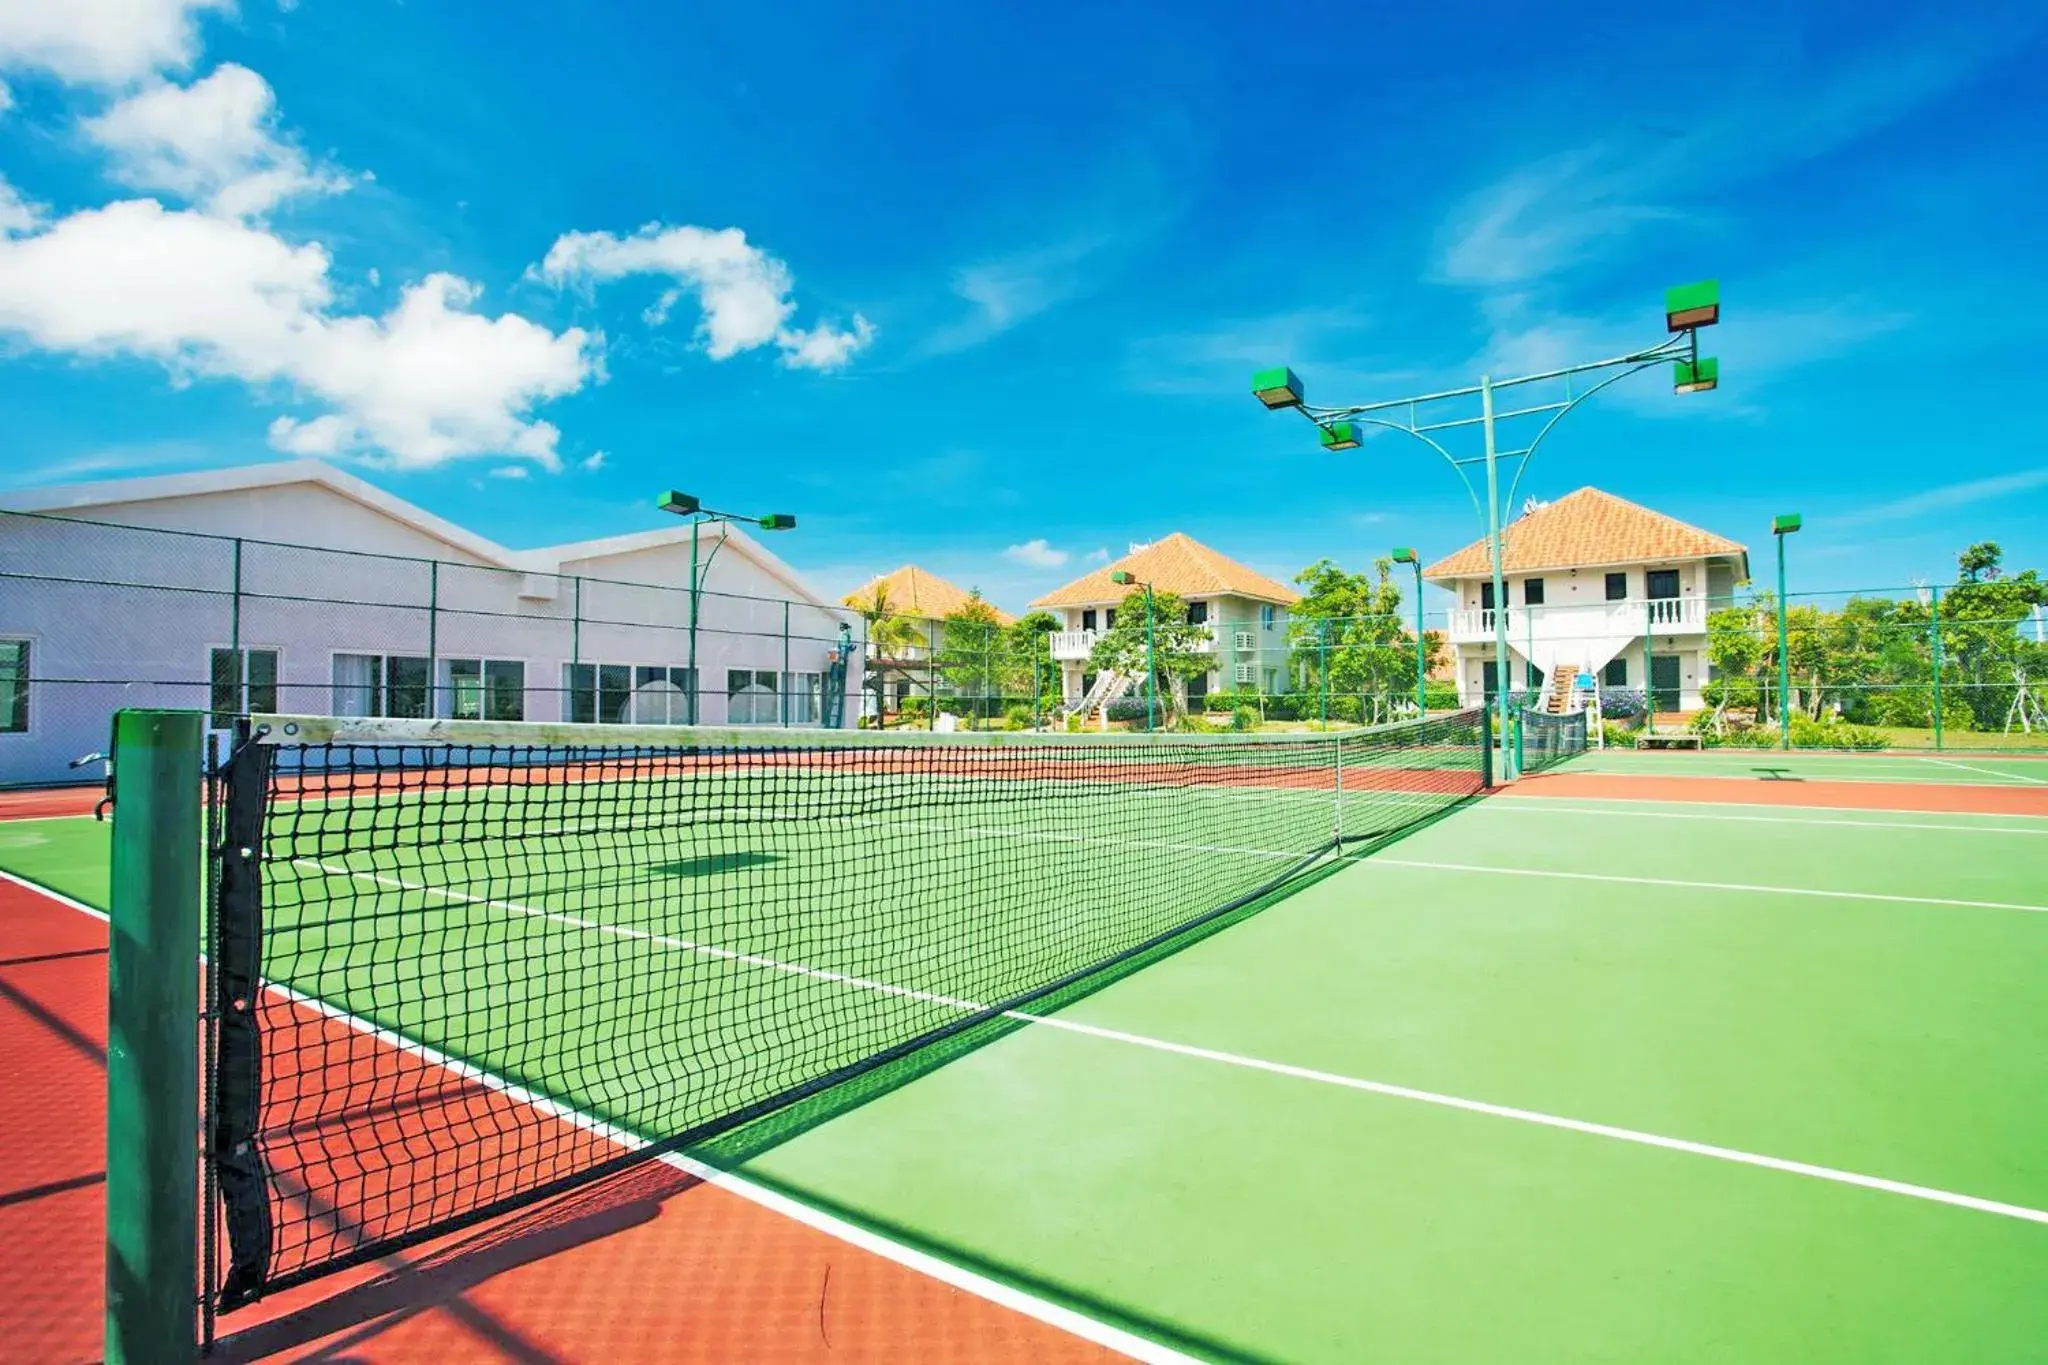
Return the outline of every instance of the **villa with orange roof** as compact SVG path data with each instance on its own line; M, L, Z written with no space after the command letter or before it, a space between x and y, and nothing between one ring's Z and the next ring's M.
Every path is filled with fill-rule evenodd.
M1650 689L1657 712L1692 710L1702 707L1701 687L1709 680L1706 625L1711 606L1727 602L1749 574L1746 546L1588 486L1527 513L1503 531L1504 618L1497 614L1487 543L1479 540L1425 568L1423 578L1455 595L1448 631L1460 697L1468 706L1496 693L1496 624L1506 622L1510 673L1506 686L1546 694L1549 702L1562 702L1576 673L1592 672L1604 688Z
M1286 690L1286 613L1300 598L1292 589L1176 531L1156 542L1132 548L1131 552L1031 602L1032 608L1050 610L1061 618L1063 628L1049 635L1049 647L1062 675L1062 695L1072 704L1090 695L1096 680L1088 660L1099 636L1115 625L1116 612L1132 589L1111 581L1119 570L1187 602L1191 623L1211 626L1205 648L1215 653L1216 665L1209 673L1189 680L1188 697L1196 701L1210 691L1234 687L1275 692Z
M842 599L843 603L867 614L875 609L878 599L887 613L898 621L899 638L885 641L869 640L867 655L868 689L864 693L862 714L871 717L885 708L894 711L912 696L941 696L951 691L933 663L944 643L944 620L966 606L974 594L916 565L908 564L872 579ZM1015 617L989 604L996 623L1005 627L1014 624Z

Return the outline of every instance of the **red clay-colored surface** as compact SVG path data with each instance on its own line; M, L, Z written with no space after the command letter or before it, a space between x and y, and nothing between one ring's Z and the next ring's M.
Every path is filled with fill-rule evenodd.
M1554 772L1524 778L1501 794L1522 797L1560 797L1844 808L1941 813L2048 816L2048 788L2037 789L1953 784L1879 783L1773 779L1699 775L1680 777Z
M0 790L0 820L85 815L91 814L97 801L104 795L103 785L96 783L89 786L35 789Z
M650 1164L482 1227L280 1294L222 1320L219 1359L374 1362L857 1361L1093 1361L1117 1358L1105 1350L840 1241L661 1164ZM9 1078L9 1103L0 1106L0 1358L59 1364L98 1360L101 1328L106 926L11 882L0 881L0 1074ZM509 1101L457 1082L447 1102L489 1108ZM350 1050L370 1040L336 1025Z

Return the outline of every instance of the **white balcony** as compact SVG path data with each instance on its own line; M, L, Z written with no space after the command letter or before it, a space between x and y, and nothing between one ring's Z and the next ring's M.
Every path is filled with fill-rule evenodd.
M1648 633L1669 636L1704 635L1710 605L1704 597L1667 599L1633 599L1564 606L1510 606L1505 613L1508 646L1547 674L1562 664L1594 671ZM1450 612L1450 642L1461 645L1483 645L1493 642L1498 612L1488 608L1459 608Z
M1050 632L1050 651L1053 659L1066 662L1081 662L1089 659L1095 644L1108 631L1081 629ZM1194 652L1207 654L1215 652L1216 642L1213 630L1204 626L1198 639L1190 643Z

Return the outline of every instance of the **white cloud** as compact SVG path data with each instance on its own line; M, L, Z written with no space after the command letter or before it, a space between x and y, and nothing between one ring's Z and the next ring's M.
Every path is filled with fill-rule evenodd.
M0 68L41 68L68 82L91 84L124 84L160 70L186 70L199 52L198 21L206 13L233 13L233 0L5 0L0 5Z
M4 82L0 82L0 112L4 112L12 108L13 98L11 90Z
M607 461L607 453L602 450L598 450L579 462L579 468L589 472L595 472L605 468Z
M528 467L521 465L495 467L490 471L491 477L510 480L526 480L529 476Z
M952 292L971 307L968 316L928 335L918 349L925 356L950 354L978 346L1085 290L1082 267L1109 243L1108 235L1085 236L960 268L953 274Z
M308 193L332 193L348 188L346 178L312 167L302 151L277 136L275 98L269 83L252 70L230 62L192 85L159 84L143 89L84 122L85 132L112 155L112 176L121 183L146 190L165 191L219 213L243 217L263 214L285 198Z
M801 330L788 325L796 310L793 275L782 261L751 244L737 227L715 230L688 225L668 227L652 222L630 236L601 232L573 232L561 235L531 274L557 286L589 287L635 275L661 275L676 281L642 317L658 326L685 293L694 293L701 316L697 332L707 355L717 361L773 343L787 367L827 370L841 367L874 338L874 328L857 314L849 331L826 325Z
M1003 556L1013 562L1037 569L1052 569L1060 567L1068 562L1069 556L1066 552L1053 548L1045 538L1034 538L1025 542L1008 546L1003 552Z
M1608 147L1593 147L1555 157L1516 172L1470 197L1453 215L1444 232L1438 271L1445 280L1467 284L1510 284L1547 276L1580 260L1597 247L1610 250L1615 240L1640 227L1680 217L1675 210L1641 201L1633 166L1620 161Z
M33 230L41 222L42 214L40 207L25 201L12 184L0 175L0 235L11 236Z
M1099 547L1084 557L1087 563L1108 563L1111 556L1107 547Z
M270 428L273 445L294 454L363 454L402 467L425 467L472 454L512 454L557 469L557 430L529 414L538 403L574 391L598 372L597 338L575 328L558 334L515 314L487 317L472 310L478 287L450 275L436 274L404 290L395 306L381 317L334 312L328 253L317 244L295 245L252 225L136 200L75 213L32 235L0 239L0 332L12 333L43 349L86 357L134 356L162 363L180 380L217 377L289 386L299 398L332 410L304 421L282 416Z
M2048 487L2048 466L2024 470L1930 488L1899 499L1830 518L1832 525L1849 526L1908 519L1930 512L1947 510Z

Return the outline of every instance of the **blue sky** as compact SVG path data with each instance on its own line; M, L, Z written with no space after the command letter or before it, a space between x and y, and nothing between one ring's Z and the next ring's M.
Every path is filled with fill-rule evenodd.
M653 494L676 485L719 507L796 512L801 528L776 547L831 591L912 560L1015 606L1129 545L1179 528L1280 577L1325 554L1357 568L1394 543L1446 554L1475 536L1471 507L1447 468L1400 436L1328 457L1304 422L1265 414L1245 391L1256 364L1290 362L1319 402L1369 401L1623 351L1658 340L1663 287L1708 275L1723 280L1722 390L1684 399L1645 374L1575 412L1538 454L1523 491L1551 498L1589 482L1768 550L1770 515L1801 510L1797 583L1827 589L1943 578L1962 544L1997 538L2014 566L2048 562L2048 453L2029 408L2042 387L2032 332L2048 296L2037 243L2048 200L2047 12L2038 4L1719 6L1697 17L1636 7L1131 5L698 7L373 0L75 0L67 6L0 5L0 403L10 415L0 486L20 486L323 454L451 519L518 546L658 525Z

